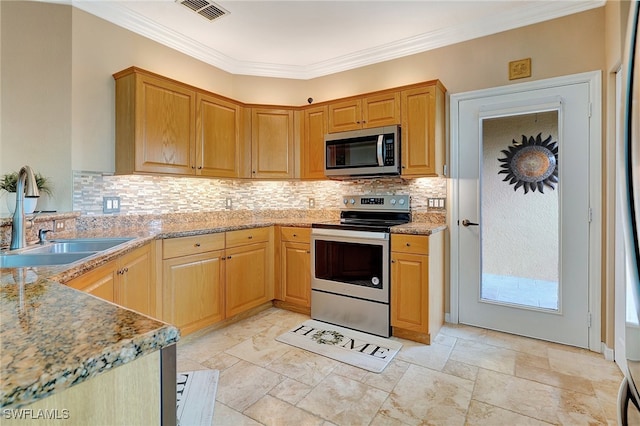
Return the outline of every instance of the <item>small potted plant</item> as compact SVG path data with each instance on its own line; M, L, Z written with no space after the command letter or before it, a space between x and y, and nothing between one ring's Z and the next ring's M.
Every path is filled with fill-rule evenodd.
M4 174L0 180L0 188L8 193L6 200L8 209L11 213L15 210L16 198L16 189L18 177L18 172L13 172L11 173ZM52 186L50 180L46 177L39 173L35 174L37 187L41 194L52 195ZM25 214L31 214L35 209L37 202L37 198L25 198Z

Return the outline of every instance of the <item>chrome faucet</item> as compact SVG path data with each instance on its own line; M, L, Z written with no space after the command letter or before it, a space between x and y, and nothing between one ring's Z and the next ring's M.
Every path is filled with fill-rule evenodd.
M39 197L39 192L37 186L35 175L31 167L25 165L19 170L18 177L16 184L16 205L12 220L12 229L10 246L10 250L19 249L26 246L25 229L24 197Z

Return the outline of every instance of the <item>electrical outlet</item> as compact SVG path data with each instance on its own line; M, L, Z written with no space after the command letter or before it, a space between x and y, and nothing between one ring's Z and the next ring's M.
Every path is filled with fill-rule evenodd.
M53 231L56 232L63 231L65 228L65 223L64 221L54 220L53 223Z
M225 200L225 208L228 209L232 209L232 198L228 197Z
M442 209L445 208L445 198L428 198L428 207L433 208L438 208Z
M309 198L308 201L308 207L310 208L314 208L315 206L315 199L313 198Z
M120 203L120 197L103 197L103 213L119 213L121 204Z

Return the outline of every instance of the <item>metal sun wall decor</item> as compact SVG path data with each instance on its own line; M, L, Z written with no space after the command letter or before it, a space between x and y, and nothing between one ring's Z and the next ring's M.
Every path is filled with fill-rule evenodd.
M514 186L514 191L522 187L525 193L538 191L543 194L544 185L554 190L558 180L558 147L557 142L551 142L552 137L542 140L541 133L535 137L522 135L522 142L518 144L514 138L513 144L501 152L505 154L506 158L497 158L501 162L499 174L507 174L503 180Z

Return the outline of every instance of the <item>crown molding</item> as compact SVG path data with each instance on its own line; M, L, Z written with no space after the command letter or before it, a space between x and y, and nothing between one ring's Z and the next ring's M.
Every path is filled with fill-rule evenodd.
M117 2L83 1L71 1L72 6L195 58L232 74L307 80L420 53L453 44L569 15L604 6L607 0L584 0L582 1L546 1L534 2L528 6L506 11L471 25L463 24L435 30L395 42L305 66L239 61L165 26L159 24Z

